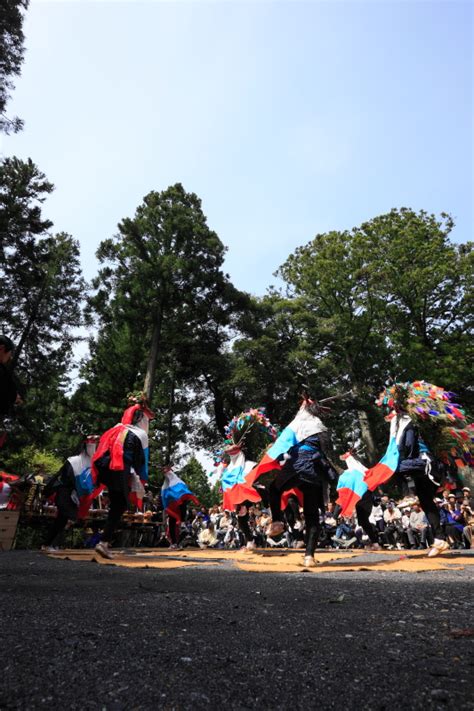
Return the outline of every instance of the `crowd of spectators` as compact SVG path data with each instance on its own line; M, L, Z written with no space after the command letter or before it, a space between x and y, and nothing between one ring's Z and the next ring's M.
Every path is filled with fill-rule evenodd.
M370 521L378 533L379 546L383 549L427 549L433 542L434 536L427 519L416 498L412 495L396 501L385 495L375 496ZM245 546L246 542L239 527L236 513L215 505L211 507L189 507L178 531L178 547L193 547L224 549L238 549ZM287 548L303 548L305 529L304 515L296 498L291 498L285 513L285 529L282 534L272 537L267 532L272 520L270 511L262 502L248 507L249 525L256 547ZM455 491L445 490L435 499L440 511L441 523L451 548L456 549L471 548L473 544L474 524L474 503L469 487ZM349 548L361 548L369 542L355 515L349 518L337 516L335 504L330 501L320 516L321 527L318 547L342 549ZM148 490L145 496L143 512L128 513L123 516L124 524L136 530L142 523L154 528L153 532L141 537L137 535L132 539L149 545L168 546L167 526L159 495ZM107 494L103 493L94 502L86 529L92 540L100 539L100 523L107 516L108 504ZM36 506L29 507L55 517L55 507L41 502L41 496L35 494ZM5 507L7 503L2 501L0 507Z
M370 519L378 534L380 547L386 549L427 549L433 542L434 536L427 519L415 497L407 497L397 502L387 496L374 497L374 505ZM234 511L223 510L221 506L190 508L181 526L178 542L179 546L195 545L204 548L239 549L246 543L238 525L238 518ZM439 498L435 499L440 511L442 525L451 549L471 548L474 529L474 505L469 488L465 488L456 492L445 490ZM248 507L249 525L257 547L304 548L304 516L295 498L285 512L285 531L275 538L266 534L271 520L270 510L260 503ZM355 515L349 518L336 516L334 503L330 502L320 516L321 530L318 546L337 548L363 548L368 540Z

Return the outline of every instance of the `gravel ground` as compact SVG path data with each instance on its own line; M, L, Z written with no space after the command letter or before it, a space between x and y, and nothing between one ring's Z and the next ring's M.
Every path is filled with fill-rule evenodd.
M2 645L0 709L40 709L44 708L125 710L136 709L336 709L474 709L474 569L418 574L371 572L328 574L253 574L236 570L205 567L168 570L136 570L50 559L39 553L15 552L0 554L0 580Z

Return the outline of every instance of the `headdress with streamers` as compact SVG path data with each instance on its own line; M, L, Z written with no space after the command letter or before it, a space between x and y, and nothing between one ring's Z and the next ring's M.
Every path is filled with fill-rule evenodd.
M127 396L128 405L122 416L122 424L132 424L134 413L139 410L143 411L150 420L154 418L154 414L150 409L147 397L144 392L141 391L136 393L129 393Z
M441 387L422 381L415 381L411 383L395 382L385 388L376 400L376 404L401 412L406 412L417 425L423 439L434 454L447 464L455 464L459 466L474 465L474 425L467 424L465 412L460 405L455 402L456 394Z
M270 443L276 440L279 434L278 428L271 423L265 412L265 408L252 408L239 414L230 421L224 430L226 436L223 447L214 452L214 460L216 464L228 461L228 455L233 447L244 450L247 459L257 461Z

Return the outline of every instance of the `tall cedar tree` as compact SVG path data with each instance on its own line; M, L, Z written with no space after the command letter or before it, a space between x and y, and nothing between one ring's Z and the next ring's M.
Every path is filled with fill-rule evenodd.
M85 289L79 261L79 245L72 237L64 233L51 235L49 231L53 224L42 216L42 204L48 194L53 190L53 186L32 162L14 158L4 160L0 165L0 277L2 284L0 295L0 330L12 338L16 345L13 364L27 391L25 406L19 409L16 421L17 435L22 443L47 444L60 423L54 421L69 382L73 345L75 341L74 327L81 324L81 302Z
M162 192L149 192L133 217L124 219L115 238L102 241L97 255L103 265L93 283L96 291L90 302L90 314L100 331L91 344L92 359L85 365L83 373L86 382L82 388L82 404L88 409L116 408L111 419L117 418L127 390L144 388L157 411L157 425L162 434L160 444L166 460L172 456L178 441L187 439L189 411L196 405L194 382L207 380L212 383L219 369L217 362L228 338L234 311L245 298L231 286L226 275L221 270L225 249L218 237L208 226L198 197L177 184ZM225 415L220 412L219 426L224 427Z
M24 56L24 38L23 27L24 13L28 7L30 0L3 0L0 4L0 131L7 133L20 131L23 125L23 121L17 117L8 117L6 113L7 104L11 96L10 92L14 88L13 77L19 76Z

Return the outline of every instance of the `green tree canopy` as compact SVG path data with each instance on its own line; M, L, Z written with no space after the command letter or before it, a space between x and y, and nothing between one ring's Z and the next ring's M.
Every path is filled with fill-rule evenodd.
M455 245L447 238L454 224L448 215L442 214L439 219L422 211L418 213L404 207L376 218L350 231L321 234L289 257L279 272L288 285L288 294L294 304L294 321L300 329L301 339L315 369L333 387L354 390L354 410L369 459L374 460L377 452L377 430L380 426L380 416L372 405L374 396L390 375L402 380L423 379L465 392L472 355L472 267L472 245Z
M2 206L0 221L0 277L2 284L0 295L0 330L11 337L16 346L13 364L27 391L25 406L19 409L15 433L21 441L44 445L61 424L55 419L61 409L70 380L73 360L73 346L77 339L75 328L81 325L81 304L85 289L79 261L79 245L71 236L64 233L52 235L49 231L53 224L42 216L42 203L54 187L30 160L25 162L13 157L0 163L0 199Z
M20 131L24 123L17 117L9 118L5 113L11 90L14 88L13 78L19 76L24 56L24 41L23 24L24 14L29 4L29 0L3 0L0 4L0 131L7 133Z

